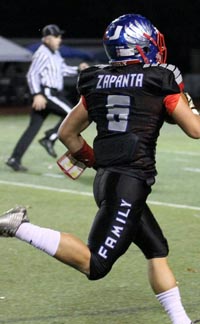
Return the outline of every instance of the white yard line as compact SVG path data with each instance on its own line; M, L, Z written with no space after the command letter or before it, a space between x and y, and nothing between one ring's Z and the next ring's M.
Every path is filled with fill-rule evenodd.
M199 152L187 151L176 151L172 152L174 151L164 150L159 150L158 148L157 152L160 153L166 153L172 155L172 154L174 155L178 155L193 156L200 156L200 153Z
M184 171L195 172L199 173L200 172L200 168L184 167L183 169Z
M188 209L193 210L200 211L200 207L187 205L183 205L179 204L169 203L154 201L148 201L149 204L156 205L171 207L176 208L184 209Z
M73 190L69 189L65 189L55 188L47 186L37 185L25 183L15 182L0 180L0 184L6 185L15 186L26 188L29 188L39 190L44 190L71 194L87 196L92 197L93 195L92 193L83 191ZM165 206L174 208L187 209L193 210L200 211L200 207L196 206L185 205L169 203L164 202L154 201L149 200L148 203L154 205Z
M27 188L43 190L58 192L74 194L78 195L91 196L91 197L93 196L92 193L87 192L83 192L76 190L65 189L55 188L47 186L37 185L25 183L18 182L14 182L8 181L0 180L0 184L10 185L13 186L17 186Z
M44 176L56 178L64 178L65 176L61 174L46 173L45 173L41 175Z

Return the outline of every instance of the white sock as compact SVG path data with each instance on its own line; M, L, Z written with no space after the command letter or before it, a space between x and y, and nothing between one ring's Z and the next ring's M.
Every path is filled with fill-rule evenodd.
M20 227L18 229L15 235L18 239L22 240L30 244L36 248L41 250L52 256L54 256L58 248L58 247L60 240L60 232L46 228L44 228L34 225L30 223L22 223Z
M156 297L165 310L169 316L173 324L191 324L192 321L190 319L186 313L182 304L179 290L178 286L173 288L165 292L156 295Z

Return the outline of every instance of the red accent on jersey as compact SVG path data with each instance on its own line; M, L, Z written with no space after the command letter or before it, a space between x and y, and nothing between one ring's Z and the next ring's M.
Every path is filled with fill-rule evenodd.
M81 97L82 103L84 106L87 111L87 106L86 101L84 96L82 95Z
M177 94L169 95L164 98L164 103L167 110L170 114L173 112L176 107L177 104L180 97L180 93Z
M74 157L74 158L83 163L88 167L92 167L94 165L95 161L94 152L92 148L92 147L89 146L85 140L84 139L84 143L81 149L71 155Z
M182 81L179 85L180 90L183 91L184 89L184 83Z

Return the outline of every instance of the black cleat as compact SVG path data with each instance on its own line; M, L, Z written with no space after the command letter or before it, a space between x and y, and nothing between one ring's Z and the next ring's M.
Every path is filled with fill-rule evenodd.
M24 172L28 171L28 169L22 165L20 164L22 163L18 162L15 158L10 158L6 161L6 165L7 165L13 169L15 171L20 171Z
M49 155L55 158L57 157L57 155L54 149L54 141L52 141L47 138L43 138L39 140L39 142L46 150Z
M191 322L191 324L200 323L200 320L194 320L196 321Z

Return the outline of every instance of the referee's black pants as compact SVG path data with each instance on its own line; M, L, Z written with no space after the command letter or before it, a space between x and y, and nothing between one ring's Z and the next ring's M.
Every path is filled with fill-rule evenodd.
M28 126L16 144L11 157L16 159L16 161L21 162L22 157L25 153L28 148L39 131L43 123L49 114L53 114L61 117L58 122L54 127L50 129L45 132L47 138L51 139L52 136L56 141L58 129L63 120L71 109L72 105L61 93L54 90L45 88L44 93L47 99L47 105L45 109L40 111L33 110L32 108L30 116L30 121Z

